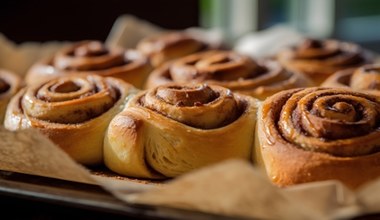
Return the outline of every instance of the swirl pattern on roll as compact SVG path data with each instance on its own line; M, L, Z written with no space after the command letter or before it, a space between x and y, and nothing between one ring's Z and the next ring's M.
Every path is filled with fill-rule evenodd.
M34 65L27 73L26 80L28 84L38 83L44 81L57 77L69 74L74 74L83 73L100 75L106 77L110 76L118 78L141 88L152 68L148 60L148 58L136 50L129 49L127 50L120 48L109 48L99 41L92 41L88 40L75 43L66 47L60 51L56 53L54 57L43 61Z
M306 88L308 89L289 90L276 94L264 102L260 114L263 119L258 128L261 147L262 159L272 180L280 185L289 185L304 182L329 179L339 179L351 187L355 187L375 177L380 175L380 168L368 168L368 173L363 173L363 178L352 179L352 175L367 166L372 166L380 161L380 132L379 128L380 122L380 99L375 96L346 89L334 88ZM294 162L287 161L292 157Z
M0 123L3 123L7 105L12 96L21 88L22 84L22 80L19 76L12 72L2 69L0 69Z
M380 95L380 64L368 64L358 68L354 68L341 71L339 71L331 76L323 82L322 86L327 87L334 87L351 88L355 90L373 94L376 95Z
M229 90L222 87L202 84L190 85L183 85L174 84L159 87L140 93L129 102L123 112L119 113L111 122L105 140L105 164L112 170L120 174L134 177L155 178L174 177L194 169L229 158L236 158L249 159L253 142L253 135L256 115L257 100L248 96L234 94Z
M168 61L172 60L191 54L202 51L219 48L221 46L217 43L213 43L209 42L204 39L197 37L189 32L181 31L171 31L162 33L142 39L137 45L137 49L146 55L150 57L153 66L157 67Z
M230 89L235 92L239 92L261 99L263 99L279 91L292 88L307 87L312 85L310 80L306 77L300 74L287 71L279 65L276 61L270 60L259 60L255 61L247 56L231 51L208 51L187 56L177 60L160 68L155 70L150 76L147 81L147 87L152 88L158 85L166 84L174 82L177 83L200 83L202 82L215 85L219 85Z
M196 88L175 86L166 88L160 87L156 90L147 93L143 102L146 107L157 112L159 112L172 119L196 128L209 129L221 127L229 123L238 117L238 106L236 102L233 98L232 93L228 90L221 90L215 89L213 90L208 86L203 85ZM210 112L208 108L200 108L205 105L212 108L214 110Z
M5 127L11 130L25 129L31 127L38 129L64 150L71 156L79 162L86 164L93 164L100 163L102 159L102 145L105 130L113 116L120 111L126 97L135 90L133 86L114 78L105 78L95 75L72 75L64 77L56 78L41 84L27 87L23 89L14 96L8 106L5 121Z
M348 91L337 91L322 90L310 91L306 90L293 95L287 101L282 109L279 121L279 127L283 137L300 147L308 150L328 153L337 156L357 156L369 154L378 150L376 145L380 138L380 131L378 131L378 127L380 120L380 105L375 98L362 94L358 94ZM339 140L339 142L334 142L334 140Z
M305 39L302 43L293 47L286 48L278 53L278 59L280 63L290 70L300 72L308 76L315 81L316 84L320 84L328 77L337 71L360 66L364 64L373 62L373 56L368 51L353 43L340 41L331 39L327 40Z

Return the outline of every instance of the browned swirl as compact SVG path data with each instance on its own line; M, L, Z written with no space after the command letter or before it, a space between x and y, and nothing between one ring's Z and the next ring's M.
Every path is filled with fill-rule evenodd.
M342 43L332 40L321 41L313 39L306 39L300 46L295 48L294 53L295 51L294 58L299 59L306 59L304 60L312 59L316 59L323 60L326 65L334 66L338 66L353 65L363 63L363 58L361 55L361 49L359 46L350 44Z
M319 84L329 76L337 71L362 65L366 63L372 62L372 56L360 46L353 43L337 41L338 40L326 40L306 39L299 45L285 49L278 54L279 61L287 68L294 71L298 71L309 76Z
M368 64L357 68L353 68L341 71L339 71L328 78L321 86L328 87L336 87L351 88L355 90L369 93L377 95L380 95L380 64Z
M92 76L86 77L65 77L52 80L40 86L27 89L23 97L21 103L26 114L30 117L36 118L40 120L48 121L58 123L65 123L72 124L84 122L100 115L110 109L118 99L119 94L113 87L100 77Z
M206 52L198 53L181 58L154 71L148 79L147 84L147 88L152 88L158 85L172 82L179 83L205 83L218 85L262 99L275 93L282 90L291 88L306 87L311 85L310 80L300 74L288 72L276 62L271 60L255 60L245 55L230 51L208 51Z
M124 59L124 51L121 49L115 49L111 50L105 47L101 42L97 41L84 41L76 44L58 53L54 60L54 64L58 69L67 70L87 71L107 69L116 66L120 66L129 62L129 61Z
M302 90L296 90L285 94L275 109L276 118L274 119L283 138L300 148L311 151L322 152L341 157L352 157L370 154L379 150L378 145L380 138L380 132L379 128L380 118L380 100L374 96L343 89L315 88L309 88Z
M108 127L107 134L104 140L104 147L105 163L108 168L120 174L132 177L153 179L178 176L195 169L231 158L241 158L247 160L251 157L256 119L258 100L248 96L232 93L229 89L219 86L203 84L170 84L156 87L152 89L140 92L129 101L123 111L113 118Z
M119 79L111 77L102 77L97 75L83 74L72 75L56 78L43 83L27 87L19 91L11 100L7 108L4 125L8 130L18 130L30 128L34 128L39 130L78 162L91 165L102 163L103 153L103 145L104 133L111 119L121 110L128 95L135 92L135 88Z
M140 51L151 58L152 64L156 67L168 61L188 55L193 53L219 47L216 45L211 44L205 40L186 32L173 31L167 32L145 38L138 43L137 48Z
M151 70L151 66L147 57L136 50L131 49L127 50L120 48L112 48L108 47L99 41L88 40L75 43L64 48L60 51L52 58L36 64L30 69L26 77L27 84L36 84L53 78L70 74L86 73L87 74L95 74L103 76L110 76L119 78L138 87L142 86Z
M149 91L142 99L141 101L144 106L177 121L197 128L210 129L224 126L237 118L240 111L237 103L232 93L227 89L216 86L210 86L203 84L197 84L199 85L187 86L180 86L176 85L166 86L161 86Z
M356 90L380 90L380 66L379 64L376 64L372 65L367 65L357 69L354 71L350 81L350 87Z
M255 156L265 167L266 172L273 183L283 187L303 183L330 180L339 181L352 189L356 189L380 176L380 169L378 165L380 161L380 98L374 95L357 92L351 89L341 88L333 88L313 87L311 88L287 90L276 94L265 100L259 113L258 130L259 144Z

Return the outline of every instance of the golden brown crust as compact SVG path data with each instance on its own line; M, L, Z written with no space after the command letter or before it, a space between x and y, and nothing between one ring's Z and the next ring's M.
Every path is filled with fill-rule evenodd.
M380 176L380 153L378 148L380 141L380 132L378 128L380 120L380 101L378 97L345 89L317 88L309 88L305 89L298 89L281 92L267 99L263 104L258 117L262 118L258 123L258 136L260 144L259 156L264 163L267 172L272 181L281 186L286 186L314 181L334 179L339 180L351 188L355 188Z
M186 83L190 82L197 83L203 82L209 84L222 86L231 89L232 91L241 93L252 96L256 98L263 99L277 92L287 89L312 86L311 81L301 74L288 72L275 61L271 60L263 60L255 61L247 56L230 51L208 51L187 56L170 63L168 63L153 71L147 81L146 88L153 88L157 86L175 82L176 83Z
M240 158L249 160L253 143L256 112L258 101L248 96L234 94L224 87L201 85L183 86L177 85L163 86L138 94L127 104L126 108L111 121L105 140L105 164L112 170L123 175L144 178L155 178L174 177L194 169L229 158Z
M152 68L147 57L135 50L130 49L126 50L119 48L108 48L99 41L82 41L66 47L60 51L53 57L42 61L33 65L26 75L26 80L27 84L37 84L58 77L64 76L70 74L94 74L106 77L111 76L121 79L141 89Z
M105 130L113 116L117 114L121 109L127 96L134 92L134 87L118 79L109 77L104 78L99 76L98 75L72 75L51 80L47 82L25 88L20 91L13 97L8 106L4 123L6 128L12 130L25 129L31 127L38 129L69 154L73 158L79 162L85 164L97 164L101 162L103 157L102 149Z
M350 88L355 90L373 94L376 95L380 95L380 64L368 64L362 66L358 68L355 68L339 71L331 76L325 80L321 86L326 87L333 87Z
M165 32L152 36L143 39L138 43L137 48L139 51L148 56L149 56L154 67L157 67L168 61L201 51L212 49L217 49L218 45L214 45L210 43L205 40L186 32L172 31L168 32Z
M277 57L280 63L290 70L302 73L310 77L314 81L316 85L320 85L325 79L337 71L360 66L364 64L373 62L373 55L359 46L353 43L337 41L338 40L325 40L305 39L301 44L287 48L279 52Z
M13 73L6 70L0 69L0 123L3 124L5 114L8 103L12 96L16 94L18 90L22 87L22 78L17 75Z

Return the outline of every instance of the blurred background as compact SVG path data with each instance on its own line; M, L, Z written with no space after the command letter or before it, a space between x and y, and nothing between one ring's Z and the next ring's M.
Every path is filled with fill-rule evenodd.
M2 0L0 4L0 32L13 41L17 43L28 41L40 41L65 40L72 41L86 39L94 39L105 40L117 18L121 15L130 14L164 28L171 29L182 29L196 26L217 29L221 31L229 42L233 43L238 39L248 33L257 33L261 31L280 26L290 28L306 36L325 38L335 38L358 43L369 49L380 52L380 1L376 0L245 0L155 0L121 1L123 0L92 1L58 0L54 1L42 0Z

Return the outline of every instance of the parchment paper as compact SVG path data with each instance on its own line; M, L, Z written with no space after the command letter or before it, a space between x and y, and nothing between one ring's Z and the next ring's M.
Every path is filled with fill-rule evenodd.
M35 42L28 42L20 44L16 44L9 39L4 35L0 33L0 68L6 69L12 71L17 74L24 76L32 64L45 57L51 56L55 52L59 49L70 42L63 42L55 41L43 43Z

